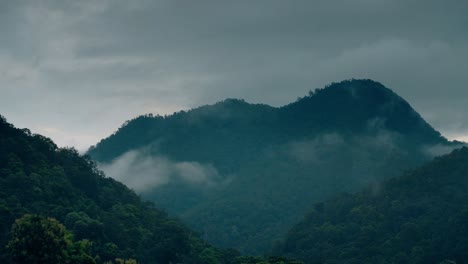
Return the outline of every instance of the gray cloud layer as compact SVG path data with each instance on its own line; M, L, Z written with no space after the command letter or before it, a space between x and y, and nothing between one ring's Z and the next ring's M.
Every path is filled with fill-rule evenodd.
M306 94L309 89L321 87L330 82L350 78L371 78L382 82L404 97L432 124L449 137L468 136L468 118L464 113L468 100L468 59L468 15L468 2L463 0L353 0L297 0L289 1L273 0L235 1L201 0L195 1L167 0L151 1L101 0L68 1L50 0L0 1L0 113L19 126L31 127L33 131L48 135L63 145L73 145L84 148L115 130L123 121L143 113L167 113L231 97L244 98L248 101L282 105Z

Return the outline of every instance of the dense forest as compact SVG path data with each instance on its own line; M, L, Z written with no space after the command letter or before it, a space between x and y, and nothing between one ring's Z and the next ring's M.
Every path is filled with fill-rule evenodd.
M413 171L386 181L379 185L369 187L354 195L344 195L322 203L317 203L302 221L289 231L286 240L276 246L275 252L303 259L307 263L357 263L397 263L401 264L452 263L462 264L468 262L468 179L468 148L464 147L447 155L436 158L431 162Z
M251 105L239 100L231 100L166 117L143 116L129 122L113 135L99 143L122 148L123 153L101 164L102 169L116 166L136 180L148 173L151 178L163 173L167 178L142 195L155 201L145 202L137 193L118 181L105 175L89 155L80 155L74 148L59 148L49 138L15 127L0 115L0 262L5 263L86 263L127 264L144 263L231 264L412 263L468 264L468 194L468 147L462 147L405 173L400 171L425 162L433 156L462 145L462 142L449 142L430 126L404 101L388 89L368 80L342 82L316 91L292 104L279 109L261 105ZM301 119L300 112L292 111L297 108L307 112L328 97L342 106L358 108L352 117L342 113L331 114L336 123L314 128L316 120L292 122L287 126L279 120ZM177 213L199 231L194 231L169 213ZM134 143L133 138L143 144L134 150L124 151ZM91 156L99 152L99 145L89 150ZM279 126L268 135L265 130L270 126ZM346 122L361 122L360 126L346 126ZM242 256L242 252L252 252L259 256ZM153 136L164 135L148 144ZM361 104L368 101L369 105L360 110ZM209 155L210 149L222 156ZM128 138L119 145L122 135ZM238 154L224 152L223 147ZM169 214L161 209L168 205ZM185 145L176 142L183 138ZM137 165L138 170L128 170Z
M0 263L193 263L300 263L280 258L241 257L235 250L219 250L202 241L198 235L185 226L177 219L169 218L165 212L155 208L153 204L141 200L137 195L122 184L105 176L87 156L80 156L75 149L59 148L48 138L32 133L27 129L19 129L8 123L4 117L0 116Z
M403 99L380 83L370 80L348 80L315 90L295 102L279 108L232 99L167 116L141 116L127 122L116 132L89 149L88 153L111 176L122 174L119 179L145 197L183 219L202 234L204 238L218 246L235 248L248 253L262 253L270 249L275 240L279 240L293 224L298 222L313 202L322 201L342 192L354 192L365 186L397 175L457 146L457 142L449 142L434 129Z
M468 0L74 0L0 0L0 264L468 264Z

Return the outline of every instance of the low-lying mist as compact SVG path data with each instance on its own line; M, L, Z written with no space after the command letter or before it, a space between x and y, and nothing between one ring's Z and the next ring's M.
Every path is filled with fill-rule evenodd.
M203 164L193 161L175 162L161 155L156 155L152 154L146 149L128 151L109 164L102 163L98 164L99 168L108 176L122 182L130 188L134 190L138 193L142 193L167 184L173 181L182 181L183 183L197 185L201 187L208 187L216 185L219 181L219 174L216 168L209 164Z

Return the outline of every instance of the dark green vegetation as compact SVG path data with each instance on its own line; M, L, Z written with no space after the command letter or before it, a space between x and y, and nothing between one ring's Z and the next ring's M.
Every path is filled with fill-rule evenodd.
M86 239L78 242L73 242L73 235L61 224L57 220L44 218L39 216L26 215L16 221L13 227L10 241L7 245L7 252L13 263L62 263L91 264L96 263L93 257L89 256L91 244Z
M277 247L276 252L306 260L306 263L374 263L397 263L401 264L436 263L468 263L468 148L464 147L449 154L438 158L414 171L386 181L378 186L370 187L354 195L346 195L321 203L316 204L303 220L290 231L285 241Z
M318 89L290 104L280 108L249 104L241 100L230 99L210 106L205 106L186 112L182 111L169 116L141 116L124 124L119 130L90 149L87 153L108 171L125 172L119 179L172 213L179 215L211 242L221 247L233 247L244 252L265 253L293 224L297 223L313 202L322 201L344 191L352 192L383 179L395 176L428 160L440 151L452 148L456 143L449 142L421 118L406 101L379 83L369 80L351 80L333 84L323 89Z
M59 148L49 139L39 135L33 135L26 129L16 129L0 115L0 263L99 263L110 261L133 263L132 258L141 263L255 263L252 258L238 258L239 254L231 250L221 251L206 244L197 235L175 219L168 218L166 214L149 203L142 202L138 196L122 184L103 175L89 158L80 156L74 149ZM257 259L260 264L262 259Z

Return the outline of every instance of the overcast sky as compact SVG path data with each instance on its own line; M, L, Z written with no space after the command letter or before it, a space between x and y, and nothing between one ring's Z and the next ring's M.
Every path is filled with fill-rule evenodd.
M331 82L352 78L370 78L383 83L403 97L431 124L449 138L468 139L468 1L464 0L258 0L162 0L158 1L134 0L71 1L61 0L0 0L0 114L19 127L28 127L34 132L49 136L61 146L75 146L82 151L116 130L125 121L143 113L166 114L221 100L228 97L241 98L251 102L280 106L306 94L308 90L321 87Z

